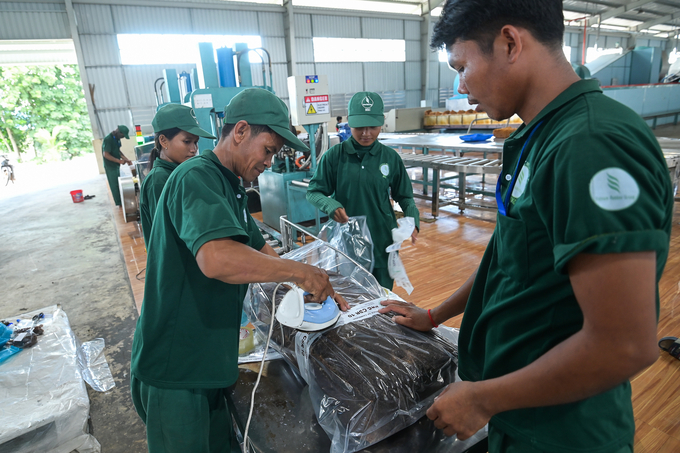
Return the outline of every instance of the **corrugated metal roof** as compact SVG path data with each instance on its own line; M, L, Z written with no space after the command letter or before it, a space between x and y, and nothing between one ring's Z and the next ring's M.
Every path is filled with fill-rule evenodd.
M22 3L8 2L0 2L0 39L12 40L23 39L62 39L71 38L68 18L63 4L26 2Z
M80 34L115 34L112 15L111 7L107 5L74 4L74 8L76 15L78 30Z
M364 38L387 39L404 39L404 20L365 18L361 18L362 36Z
M120 52L118 46L117 40L115 35L82 35L80 38L84 61L85 66L116 65L120 65Z
M276 36L283 37L285 36L283 18L283 13L263 12L258 12L259 32L260 36Z
M406 93L406 108L411 108L420 107L421 90L407 90Z
M318 37L361 38L361 19L357 17L327 16L323 15L312 15L312 30L313 36Z
M404 62L405 68L405 90L420 90L422 83L421 70L421 66L420 62Z
M405 32L403 37L408 40L420 40L420 30L421 24L419 21L415 21L405 20L404 23L404 28Z
M261 38L262 40L262 47L268 51L273 63L287 63L286 55L285 38L279 37L267 37L265 36Z
M86 68L89 83L95 86L94 100L98 109L120 108L124 108L128 105L124 79L124 75L122 66L117 67L103 68Z
M296 75L314 75L316 74L315 65L312 63L305 63L301 64L299 62L296 66ZM329 82L329 90L332 90L330 80Z
M360 91L363 86L363 72L362 63L316 63L316 74L324 74L328 76L329 90L331 94L346 93ZM302 76L307 74L298 74Z
M193 33L202 34L246 35L259 35L258 12L252 11L218 10L200 9L192 9Z
M296 48L296 58L298 62L314 62L313 43L312 38L296 38L295 42Z
M439 83L439 87L442 88L452 87L457 73L449 67L448 63L440 63L439 66L440 74Z
M396 62L372 62L370 63L363 63L364 71L364 89L371 91L387 91L404 90L404 63Z
M120 125L127 125L132 131L134 126L129 109L125 108L123 109L115 109L98 111L97 114L103 130L101 131L104 136L106 136Z
M159 78L163 77L163 70L167 69L167 65L123 65L130 101L130 105L134 107L147 106L156 106L156 98L154 90L154 82ZM178 75L183 71L190 73L196 66L192 64L186 64L182 65L172 65ZM157 85L160 89L161 82Z
M120 6L112 6L113 20L116 33L168 33L173 34L192 33L192 19L189 8L171 8Z
M295 33L296 37L312 37L311 15L307 14L294 14L295 24Z
M406 61L421 61L421 45L420 41L416 41L406 40L405 43L405 57Z

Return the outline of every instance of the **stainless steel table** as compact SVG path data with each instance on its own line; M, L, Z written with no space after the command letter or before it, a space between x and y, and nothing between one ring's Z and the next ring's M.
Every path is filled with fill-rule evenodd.
M405 152L409 150L413 153L419 151L423 154L429 154L431 150L440 151L444 154L449 152L458 157L466 153L474 152L481 153L485 157L491 153L495 154L499 158L502 156L504 140L500 140L493 138L487 141L479 142L466 142L460 139L461 134L406 134L402 136L398 136L395 134L381 134L378 139L384 144L393 148L400 152Z

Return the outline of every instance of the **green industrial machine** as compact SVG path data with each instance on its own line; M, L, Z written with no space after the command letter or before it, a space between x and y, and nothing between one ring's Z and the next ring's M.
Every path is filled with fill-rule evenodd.
M280 217L284 215L293 223L317 222L311 230L318 231L320 223L319 213L306 199L307 183L316 170L316 151L315 136L321 124L330 120L330 108L327 79L324 75L289 77L288 83L292 120L291 125L302 125L309 134L311 153L305 153L285 147L274 157L272 168L259 175L258 184L264 224L276 229L280 228ZM224 109L235 95L244 90L253 87L249 52L257 52L262 58L262 78L264 85L256 86L273 92L271 60L266 49L249 49L246 44L236 44L233 49L223 48L214 51L211 43L199 43L200 71L194 69L191 75L185 73L178 75L175 69L167 69L163 71L164 89L157 108L166 104L165 99L172 103L182 103L193 108L196 118L202 128L209 131L219 139L224 121ZM214 148L218 140L199 138L199 153ZM200 79L204 88L197 88Z

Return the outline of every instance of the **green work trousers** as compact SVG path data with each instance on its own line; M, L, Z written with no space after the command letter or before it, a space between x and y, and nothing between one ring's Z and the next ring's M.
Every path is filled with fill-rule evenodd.
M503 432L495 428L490 423L489 427L488 440L488 449L489 453L550 453L549 451L536 448L527 443L514 439ZM626 445L622 447L608 452L609 453L633 453L633 445Z
M121 206L120 192L118 179L120 175L120 170L119 166L113 167L105 164L104 166L107 177L108 183L116 206Z
M133 376L131 378L131 396L137 412L146 426L148 449L149 453L227 453L239 451L236 442L232 450L233 429L230 413L226 400L227 389L162 389L144 383Z
M381 286L391 290L393 289L394 280L390 277L389 272L387 268L374 268L372 273L373 275Z

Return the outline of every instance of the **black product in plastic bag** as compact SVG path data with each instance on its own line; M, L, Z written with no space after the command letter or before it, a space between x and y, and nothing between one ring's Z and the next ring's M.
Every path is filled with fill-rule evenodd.
M347 266L347 260L322 242L316 241L288 254L286 258L302 261L326 269L335 290L347 300L352 308L352 315L362 312L358 317L345 313L334 326L319 332L304 332L283 326L275 321L272 344L290 363L297 367L309 386L310 395L319 423L332 440L331 453L354 452L367 447L411 425L423 416L435 397L445 386L454 381L457 359L457 348L435 332L418 332L395 323L390 316L377 313L380 300L389 295L364 268ZM245 303L246 311L256 327L264 334L268 333L272 296L279 304L288 290L282 286L274 297L275 284L251 284Z

